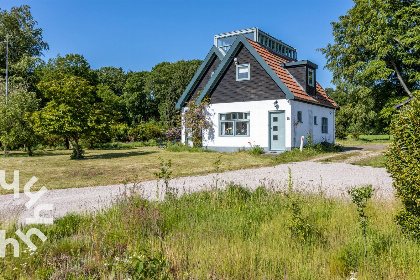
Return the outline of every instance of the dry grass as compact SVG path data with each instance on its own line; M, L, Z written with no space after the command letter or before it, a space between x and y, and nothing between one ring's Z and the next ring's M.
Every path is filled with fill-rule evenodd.
M172 160L172 177L178 177L215 172L214 163L221 153L172 152L154 147L141 147L132 149L114 150L86 150L84 160L69 160L71 151L61 150L50 150L39 152L33 157L28 157L24 152L11 152L8 158L0 157L0 170L6 170L6 180L10 183L13 179L13 170L20 170L20 187L23 191L24 184L33 176L37 177L38 181L34 186L34 190L45 186L49 189L55 189L94 186L138 182L156 179L153 173L159 170L160 157L165 161ZM239 153L222 153L220 169L225 171L275 165L275 161L271 157L259 156L252 156L245 152ZM3 189L0 189L0 194L11 193Z

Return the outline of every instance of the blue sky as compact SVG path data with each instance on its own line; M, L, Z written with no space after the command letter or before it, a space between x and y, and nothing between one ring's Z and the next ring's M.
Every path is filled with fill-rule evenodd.
M43 37L50 47L43 59L54 57L58 54L76 53L84 55L93 69L108 66L122 67L125 71L129 70L138 71L145 70L150 71L155 64L164 61L174 62L179 60L204 59L213 44L213 36L216 34L253 27L257 27L297 49L299 59L307 59L319 65L317 79L323 87L330 87L331 73L324 69L326 58L317 49L333 42L331 22L337 21L339 16L345 14L353 5L352 0L282 0L272 1L262 0L256 1L182 0L156 0L152 1L134 0L0 0L0 9L10 10L11 6L29 5L34 19L38 21L38 27L43 28Z

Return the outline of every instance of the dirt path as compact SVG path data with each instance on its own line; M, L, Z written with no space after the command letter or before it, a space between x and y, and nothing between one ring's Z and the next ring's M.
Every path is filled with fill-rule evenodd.
M393 199L392 180L384 168L377 168L353 165L343 162L319 162L323 157L311 161L283 164L271 167L231 171L218 174L184 177L170 180L169 187L181 194L218 187L222 188L231 183L238 184L254 189L262 185L269 188L286 189L289 181L289 167L294 187L298 191L318 192L322 191L326 195L336 197L348 197L347 190L353 186L367 185L372 184L375 189L375 198L388 199ZM109 205L126 192L134 191L142 194L145 198L156 199L157 181L153 180L136 184L103 186L69 189L51 190L44 194L36 204L28 209L24 204L30 199L23 194L15 200L12 194L0 196L0 221L11 220L16 220L20 223L25 223L27 218L34 216L34 209L37 205L52 204L53 211L43 211L41 216L57 218L71 212L95 211ZM370 156L380 153L381 149L376 150L369 146L369 148L357 148L341 153L342 154L358 151L362 152L357 158ZM164 190L161 183L159 189ZM163 192L158 197L163 198Z

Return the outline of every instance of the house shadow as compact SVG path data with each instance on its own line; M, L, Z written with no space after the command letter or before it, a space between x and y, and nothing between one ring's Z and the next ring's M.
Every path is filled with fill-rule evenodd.
M352 150L356 151L363 150L363 147L357 147L347 146L343 148L343 152L348 151L354 151Z
M123 152L117 153L119 152L111 153L96 155L86 155L85 154L84 159L88 160L93 159L110 159L127 157L138 156L152 154L157 152L153 151L132 151L128 152Z

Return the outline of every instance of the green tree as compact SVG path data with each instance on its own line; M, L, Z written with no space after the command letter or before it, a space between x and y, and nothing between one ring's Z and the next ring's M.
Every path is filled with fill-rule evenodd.
M332 23L333 27L334 44L328 44L326 48L320 49L327 59L326 67L333 72L333 83L347 95L346 104L340 104L342 110L348 109L353 119L352 123L360 130L381 132L389 123L389 111L395 101L400 100L402 96L411 96L411 91L419 89L420 73L419 61L420 57L420 6L417 0L354 0L354 5L344 16L340 16L339 21ZM392 98L394 102L388 102ZM388 110L381 112L384 108Z
M93 114L99 114L92 107L94 99L94 87L90 85L88 81L83 78L61 73L55 80L45 82L43 81L38 84L39 88L50 101L37 114L36 122L38 130L46 134L54 134L62 136L72 140L74 144L74 158L78 159L83 156L80 144L80 140L91 132L92 126L91 122Z
M0 101L0 141L4 146L13 147L19 147L23 146L27 149L29 157L33 155L32 148L39 141L39 137L34 130L34 123L33 114L39 107L39 101L36 97L35 93L29 92L23 87L12 86L10 89L9 101L6 106L4 97ZM2 81L0 88L0 90L4 90Z
M120 68L112 67L101 67L100 69L96 70L95 69L98 79L98 83L102 85L108 86L116 95L120 96L123 94L123 90L127 79L127 75L124 72L120 66Z
M128 116L128 125L137 125L144 121L148 121L152 119L158 119L159 117L157 106L157 101L154 95L149 92L146 88L146 84L149 72L146 71L134 72L129 73L126 83L123 90L124 94L123 96Z
M147 87L146 91L150 94L157 100L160 120L165 122L166 126L175 126L179 111L175 109L175 104L180 97L201 64L202 61L197 60L186 61L182 60L174 63L164 62L157 64L150 73L147 80Z
M35 83L33 73L34 68L40 61L39 57L43 55L43 51L49 49L48 44L43 41L42 33L42 29L37 27L38 24L32 16L28 5L23 5L19 7L11 7L10 12L0 9L0 41L2 43L0 48L0 68L1 76L5 78L6 58L6 44L2 42L6 42L6 34L9 38L9 74L11 82L20 83L24 83L29 86L31 91L34 88L30 87Z

